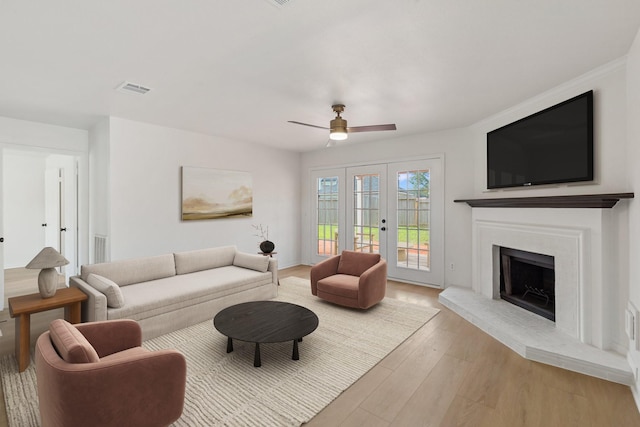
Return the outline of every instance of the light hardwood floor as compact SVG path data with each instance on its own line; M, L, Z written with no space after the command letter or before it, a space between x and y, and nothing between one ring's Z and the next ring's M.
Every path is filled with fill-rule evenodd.
M538 363L526 360L439 303L438 298L439 290L389 281L387 296L421 305L439 308L441 312L354 384L309 422L306 426L372 426L468 426L475 427L562 426L623 427L640 426L640 416L628 387ZM300 266L280 271L280 279L291 276L309 278L309 266ZM33 329L46 329L50 318L40 318L33 321ZM3 397L0 406L0 427L7 426ZM23 284L29 286L34 278L23 278ZM1 323L3 333L14 326Z

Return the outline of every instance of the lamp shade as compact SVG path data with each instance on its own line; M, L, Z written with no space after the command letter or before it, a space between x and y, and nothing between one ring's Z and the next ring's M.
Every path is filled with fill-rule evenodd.
M59 267L64 265L69 264L69 261L56 250L51 247L46 247L40 251L26 266L27 269L39 269L52 268Z

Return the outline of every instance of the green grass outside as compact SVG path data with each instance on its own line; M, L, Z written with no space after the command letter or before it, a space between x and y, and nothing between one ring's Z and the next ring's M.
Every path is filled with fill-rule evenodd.
M429 230L422 230L402 228L398 230L398 242L407 242L411 245L417 245L419 240L423 244L429 242ZM334 234L338 227L328 225L318 225L318 240L332 240L335 238ZM374 228L372 232L374 242L375 241L379 241L379 229ZM372 230L368 227L363 227L361 232L368 236Z

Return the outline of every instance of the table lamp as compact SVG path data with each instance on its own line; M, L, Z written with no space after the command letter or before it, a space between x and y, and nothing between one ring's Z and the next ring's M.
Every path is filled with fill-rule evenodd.
M27 269L41 269L41 270L38 276L38 286L40 294L43 298L49 298L54 296L56 292L58 283L58 273L55 268L68 264L70 262L56 250L51 247L44 247L26 266Z

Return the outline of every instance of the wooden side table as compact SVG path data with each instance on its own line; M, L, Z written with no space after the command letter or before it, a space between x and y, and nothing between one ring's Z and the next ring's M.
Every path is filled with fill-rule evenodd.
M15 354L19 367L19 372L23 372L29 365L30 361L30 318L31 314L64 307L65 311L65 319L71 323L80 323L81 319L81 302L87 299L87 295L77 288L73 287L58 289L53 297L49 298L42 298L39 293L15 297L8 299L10 314L11 318L16 318L15 323Z

